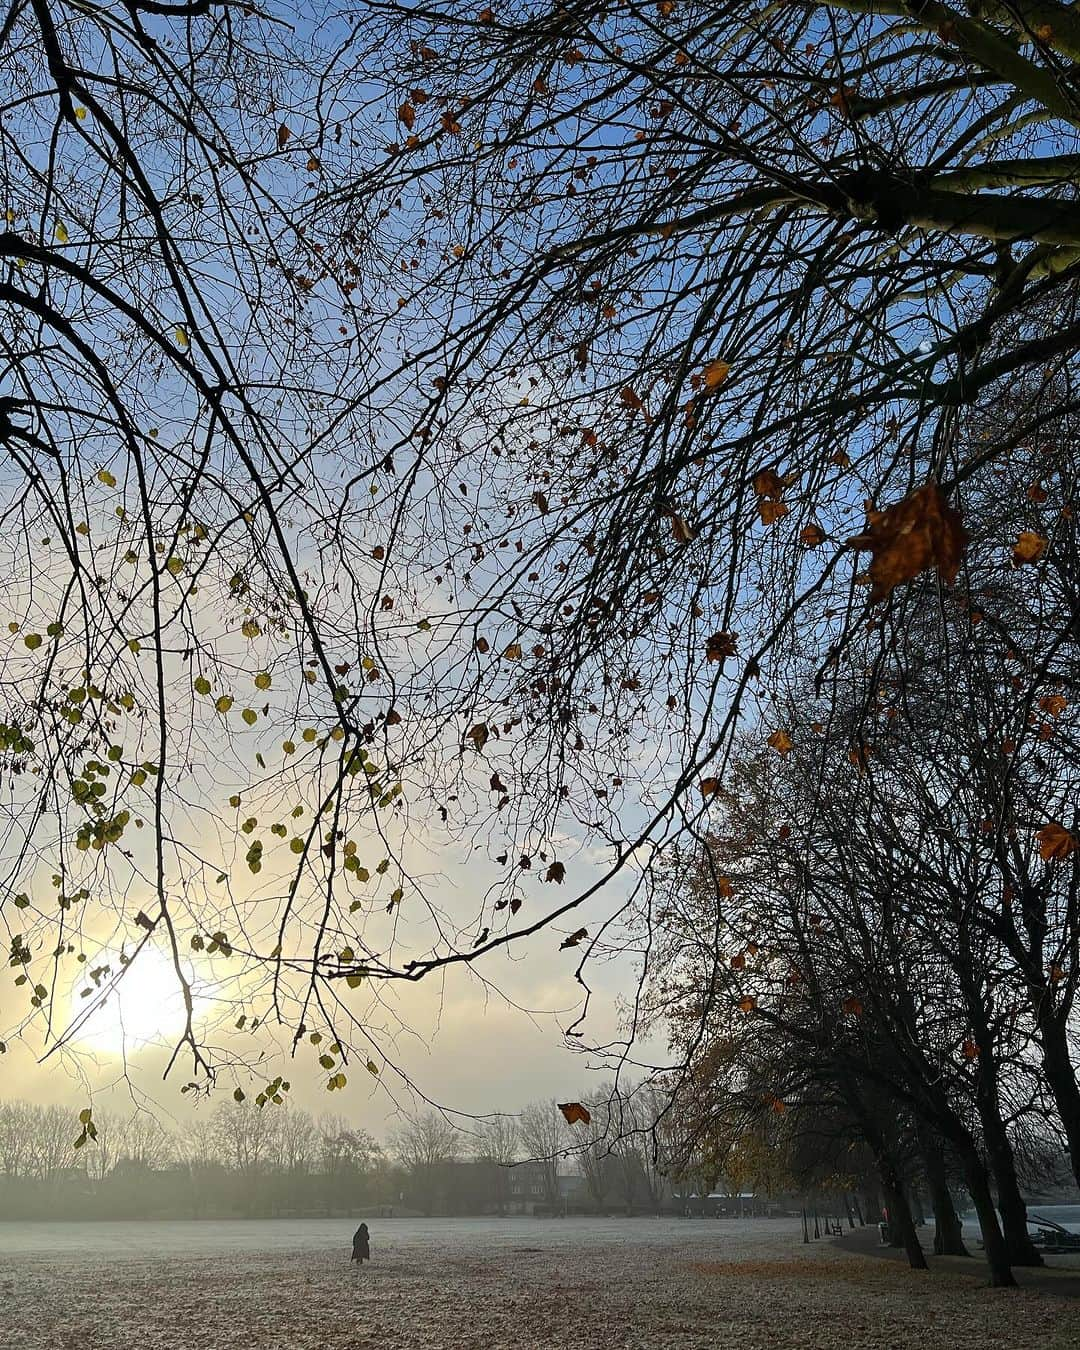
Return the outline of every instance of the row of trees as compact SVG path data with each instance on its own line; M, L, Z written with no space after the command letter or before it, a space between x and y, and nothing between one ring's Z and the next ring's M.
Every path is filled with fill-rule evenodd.
M964 576L952 589L925 578L843 645L793 658L756 731L742 736L724 782L703 783L708 817L697 844L673 860L658 901L664 939L651 984L652 1015L665 1021L687 1069L675 1092L693 1146L724 1152L745 1133L791 1153L807 1171L872 1165L913 1265L924 1263L910 1213L913 1186L932 1196L938 1252L962 1251L954 1195L966 1191L978 1212L993 1284L1012 1284L1011 1266L1040 1262L1027 1233L1025 1194L1063 1173L1080 1183L1080 1058L1076 1001L1080 978L1080 578L1076 532L1076 428L1054 393L1043 404L1044 432L971 480ZM1005 417L1027 417L1043 395L1017 388L993 411L990 432L1000 436ZM963 442L977 458L988 423L987 414L964 421Z
M0 1105L0 1180L8 1207L37 1218L76 1205L82 1213L331 1213L368 1206L404 1207L425 1212L474 1213L538 1207L556 1213L567 1201L562 1179L572 1174L580 1179L574 1207L657 1211L670 1195L651 1145L653 1117L645 1118L645 1106L657 1114L663 1105L653 1092L624 1102L612 1092L598 1091L590 1100L593 1118L585 1131L569 1126L554 1100L531 1103L517 1116L500 1115L478 1120L462 1131L433 1110L406 1121L383 1145L336 1114L313 1116L291 1105L275 1111L227 1101L180 1129L168 1129L159 1117L143 1109L126 1117L106 1111L94 1112L95 1139L74 1148L80 1130L72 1109L10 1101Z

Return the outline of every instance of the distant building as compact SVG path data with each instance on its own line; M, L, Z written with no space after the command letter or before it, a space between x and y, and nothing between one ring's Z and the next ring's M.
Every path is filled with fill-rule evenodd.
M509 1169L508 1194L508 1208L510 1213L523 1214L533 1214L537 1208L545 1209L544 1166L541 1162L528 1161L517 1164Z

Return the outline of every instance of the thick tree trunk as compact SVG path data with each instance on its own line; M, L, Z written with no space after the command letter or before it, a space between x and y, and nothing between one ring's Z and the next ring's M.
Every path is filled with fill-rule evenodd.
M948 1185L944 1154L935 1139L922 1139L922 1152L935 1220L934 1244L933 1248L935 1255L969 1255L962 1238L962 1225L956 1211Z
M1013 1151L1001 1116L995 1078L996 1069L991 1062L981 1066L981 1078L977 1096L986 1148L997 1193L1003 1233L1012 1265L1043 1266L1043 1259L1032 1242L1028 1231L1026 1205L1020 1192Z
M912 1269L927 1269L927 1262L919 1240L909 1204L899 1177L891 1160L885 1155L880 1155L878 1163L882 1187L887 1207L890 1233L894 1244L903 1247Z
M985 1253L992 1287L1015 1287L1016 1282L1011 1269L1008 1251L1000 1226L990 1190L985 1166L973 1148L962 1158L965 1181L979 1217Z
M1066 1021L1057 1015L1047 1018L1040 1025L1044 1071L1064 1129L1070 1154L1070 1164L1076 1181L1080 1186L1080 1084L1070 1054L1066 1031Z

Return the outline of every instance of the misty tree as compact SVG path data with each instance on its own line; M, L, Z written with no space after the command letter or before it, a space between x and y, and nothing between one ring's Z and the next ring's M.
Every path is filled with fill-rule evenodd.
M567 1121L554 1099L531 1102L520 1113L519 1133L521 1146L526 1155L540 1167L544 1202L550 1212L555 1212L561 1201L558 1176L558 1162L569 1146Z
M509 1195L509 1170L519 1158L519 1125L513 1116L497 1115L489 1118L482 1118L475 1123L475 1132L470 1142L471 1152L476 1161L489 1164L493 1169L493 1187L496 1201L500 1214L504 1211Z
M391 1137L390 1146L408 1175L426 1213L430 1214L435 1206L440 1173L444 1165L456 1157L461 1141L457 1130L444 1116L433 1110L429 1110L407 1122Z

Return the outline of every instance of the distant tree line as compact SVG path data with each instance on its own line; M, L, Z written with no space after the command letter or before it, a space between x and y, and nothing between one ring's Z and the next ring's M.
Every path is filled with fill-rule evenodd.
M0 1207L7 1218L118 1217L328 1216L366 1209L445 1214L532 1212L655 1212L681 1203L653 1142L653 1125L667 1102L656 1088L627 1096L600 1088L587 1099L592 1112L588 1126L569 1126L554 1101L535 1101L516 1115L493 1115L458 1128L439 1112L427 1111L404 1122L383 1144L339 1114L312 1115L291 1105L260 1110L252 1103L221 1102L213 1112L173 1129L146 1109L127 1114L95 1110L96 1137L76 1147L81 1128L74 1108L35 1105L17 1100L0 1103Z

